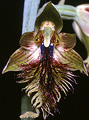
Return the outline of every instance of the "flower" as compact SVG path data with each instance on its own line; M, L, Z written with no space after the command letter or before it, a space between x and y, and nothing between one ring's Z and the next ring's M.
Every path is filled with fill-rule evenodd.
M88 73L89 71L89 4L82 4L84 5L80 5L76 7L76 14L75 21L73 23L73 27L79 39L82 41L86 48L88 56L87 54L87 57L85 61L84 61L86 65Z
M48 2L41 8L38 14L35 24L35 31L31 32L24 33L21 38L20 41L20 45L21 47L12 54L4 69L3 68L3 73L4 73L8 71L21 71L17 76L23 79L23 80L17 82L20 83L27 83L27 85L24 89L29 97L33 92L35 94L32 98L31 103L35 109L36 113L29 111L20 116L20 118L26 118L30 117L35 118L39 116L39 109L42 109L44 120L49 114L53 115L53 112L59 111L57 109L57 102L59 102L61 97L61 92L62 90L66 96L68 91L69 90L73 90L72 82L76 83L75 79L73 78L74 76L71 71L79 70L84 72L87 74L83 61L79 54L73 50L74 45L75 46L76 42L76 38L75 34L64 33L60 33L61 30L63 25L60 14L59 13L55 6L50 2Z
M76 7L77 17L75 17L75 20L79 25L85 35L89 37L89 4L82 4L84 5L80 5Z

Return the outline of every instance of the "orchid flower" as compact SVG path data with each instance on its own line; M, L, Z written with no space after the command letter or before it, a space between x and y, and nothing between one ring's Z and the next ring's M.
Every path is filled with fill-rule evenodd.
M77 16L75 18L75 22L73 22L73 27L79 39L82 41L86 48L88 56L87 54L87 57L85 61L84 61L86 65L86 66L89 73L89 4L82 4L84 5L80 5L76 7Z
M76 81L72 72L73 71L79 70L84 73L87 74L87 72L82 59L78 53L74 50L73 49L76 43L76 38L75 34L64 33L60 33L61 29L62 29L63 23L60 15L56 7L50 2L48 2L39 10L38 15L35 22L35 31L29 32L23 34L20 40L20 45L21 47L12 54L3 70L3 74L4 73L8 71L21 71L17 76L23 79L17 83L27 83L27 87L23 88L29 97L33 92L34 94L32 98L31 103L35 109L36 113L29 111L28 111L19 117L22 118L26 118L30 117L34 118L38 117L40 112L39 109L41 109L43 113L43 118L46 119L46 118L50 113L53 117L55 111L57 111L57 102L59 102L61 97L62 90L64 94L67 95L68 90L73 90L72 82L76 83Z

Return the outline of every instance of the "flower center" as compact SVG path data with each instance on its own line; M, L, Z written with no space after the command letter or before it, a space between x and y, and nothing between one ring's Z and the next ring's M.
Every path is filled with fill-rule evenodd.
M41 47L40 45L41 51L41 56L42 60L45 59L45 60L48 59L48 62L52 62L53 55L54 45L53 43L50 43L49 47L45 47L43 42L42 44L41 42Z

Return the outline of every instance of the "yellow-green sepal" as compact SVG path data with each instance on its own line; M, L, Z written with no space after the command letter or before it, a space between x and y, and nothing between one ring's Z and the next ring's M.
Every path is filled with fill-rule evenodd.
M60 13L59 12L55 6L55 5L50 2L49 2L45 4L44 4L42 8L39 10L38 15L35 22L35 29L37 32L40 26L43 21L50 21L54 23L58 32L60 32L63 26L63 24Z

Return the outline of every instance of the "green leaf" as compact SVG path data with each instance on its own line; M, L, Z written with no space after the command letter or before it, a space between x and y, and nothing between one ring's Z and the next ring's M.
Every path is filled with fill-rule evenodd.
M36 19L35 25L35 29L37 32L40 26L43 21L50 21L54 23L58 32L60 32L61 28L62 30L63 24L63 23L59 12L55 6L53 6L55 5L50 2L49 2L45 4L44 5L40 10L39 9L38 15Z
M29 32L34 31L34 26L37 14L37 13L39 6L41 0L24 0L24 6L23 17L22 30L22 34L26 32Z

